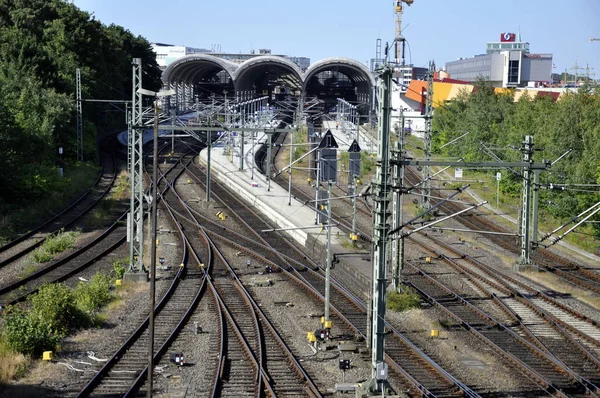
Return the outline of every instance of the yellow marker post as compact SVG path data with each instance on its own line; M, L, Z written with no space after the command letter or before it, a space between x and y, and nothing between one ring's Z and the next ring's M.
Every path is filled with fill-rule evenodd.
M44 351L43 354L42 360L45 361L51 361L52 359L52 351Z

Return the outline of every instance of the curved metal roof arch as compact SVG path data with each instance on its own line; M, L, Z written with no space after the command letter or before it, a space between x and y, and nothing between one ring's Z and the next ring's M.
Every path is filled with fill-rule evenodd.
M268 65L272 65L281 66L287 69L297 77L300 84L302 85L304 81L304 74L298 65L287 59L279 56L267 55L260 55L249 59L240 64L234 74L234 80L237 87L244 75L249 72L257 66Z
M343 57L330 57L318 61L308 67L304 75L303 89L305 90L308 82L313 76L332 67L341 67L344 69L348 68L356 73L348 77L358 82L361 80L368 83L372 87L376 86L375 79L367 67L355 60ZM357 79L357 77L362 77L362 79Z
M232 80L233 81L238 64L212 55L199 53L201 54L190 54L171 62L163 72L162 77L163 83L167 84L178 81L178 77L184 76L188 79L190 75L189 71L200 65L208 65L219 68L227 72Z

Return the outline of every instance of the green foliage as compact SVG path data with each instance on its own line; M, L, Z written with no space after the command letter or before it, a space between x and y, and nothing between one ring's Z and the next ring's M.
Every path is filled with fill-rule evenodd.
M66 335L71 329L76 327L87 326L89 322L86 315L77 307L73 290L62 284L47 284L40 287L37 293L31 296L31 314L46 323L49 327L52 333L62 337Z
M24 229L39 225L41 220L45 219L58 209L62 209L65 203L69 202L76 195L88 189L90 185L98 176L98 168L88 163L66 163L64 173L64 177L60 178L56 169L38 167L38 173L51 173L45 177L52 179L45 194L33 202L5 203L0 196L0 242L7 241L14 238L18 228ZM59 187L61 191L52 191L53 187ZM24 181L28 180L24 176Z
M418 308L420 305L420 296L416 293L414 289L406 286L401 286L398 292L389 292L387 295L387 308L392 311L398 312L402 312L414 308Z
M102 274L95 274L89 282L79 284L74 290L62 284L50 284L42 285L37 293L27 298L31 304L28 310L10 307L5 311L3 320L2 339L9 348L24 354L37 354L45 350L52 350L71 330L92 325L93 321L99 319L97 312L113 299L109 277Z
M80 282L74 292L74 296L77 308L87 314L91 315L98 310L110 302L113 298L111 291L111 283L109 277L106 275L98 273L93 276L89 282Z
M300 128L293 132L293 142L297 144L298 143L304 143L308 142L307 136L308 130L306 126L301 126ZM308 145L295 145L293 151L293 161L299 158L308 152Z
M125 170L118 175L115 183L114 192L112 196L115 200L120 200L127 199L130 194L130 182L128 173Z
M154 91L160 88L160 72L150 45L146 40L117 25L105 26L67 0L0 0L0 127L0 168L12 172L0 174L0 202L24 204L53 193L62 192L69 181L56 178L57 163L76 160L75 112L74 99L76 69L80 67L82 78L82 90L84 98L125 99L130 98L131 82L131 57L142 58L145 85ZM107 107L93 106L84 111L84 159L94 158L96 151L96 131L108 131L123 126L123 115L105 113ZM57 150L60 145L64 148L64 159L58 159Z
M59 232L47 238L45 242L39 247L33 251L32 256L33 260L38 263L42 263L50 261L54 258L55 255L63 251L73 248L77 237L80 233L73 231L65 232L62 228Z
M526 135L534 136L534 161L540 162L544 159L554 160L570 150L570 154L552 166L549 171L541 173L541 183L545 186L549 184L600 184L600 90L596 87L583 87L576 92L563 95L557 102L550 97L538 97L532 100L524 96L514 103L513 93L495 94L488 82L478 82L473 93L463 93L453 100L436 109L433 120L434 138L434 150L466 133L468 135L436 152L444 156L463 158L467 161L493 161L483 150L483 144L504 161L520 161L523 155L519 150ZM596 193L572 191L554 191L541 189L540 194L541 218L546 214L560 223L581 212L600 200L600 195ZM503 197L517 201L521 192L522 179L518 169L516 174L504 172L500 187ZM600 223L594 223L584 229L594 229L596 235L600 235ZM595 216L594 221L600 221L600 216ZM489 170L490 176L498 170Z
M113 274L116 279L122 279L127 268L129 262L129 258L122 258L114 261L112 265L113 265Z
M52 331L51 326L46 322L31 312L27 312L16 308L10 308L4 318L2 332L2 338L5 344L12 350L25 354L38 354L46 350L53 350L56 345L60 340L60 336Z
M361 176L363 176L367 175L374 169L375 165L375 159L374 155L370 155L364 151L362 152L361 153Z

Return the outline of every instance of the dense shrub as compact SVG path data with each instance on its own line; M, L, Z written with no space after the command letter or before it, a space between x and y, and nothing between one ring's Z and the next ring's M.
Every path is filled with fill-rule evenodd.
M2 337L5 344L11 349L24 354L39 354L43 351L48 350L53 350L62 337L53 331L50 324L33 312L27 312L12 307L4 317L2 333Z
M111 301L113 297L110 291L111 287L109 276L102 274L95 274L89 282L81 282L76 289L72 289L62 284L49 284L41 286L37 294L31 295L28 299L31 303L30 310L24 310L12 307L6 310L3 323L2 338L5 344L11 349L24 354L38 354L42 351L54 349L57 343L73 329L90 326L95 312Z
M74 292L75 300L77 308L87 314L90 315L107 304L112 300L113 296L110 291L111 285L109 277L106 275L97 273L93 276L89 282L80 282Z
M128 258L121 258L123 259L118 259L113 262L113 274L116 279L122 279L126 270L129 260Z
M392 311L400 312L419 307L420 303L420 296L412 288L406 287L401 287L398 292L389 292L387 295L387 308Z
M47 284L40 287L39 292L31 297L31 313L49 325L51 331L60 336L64 336L73 328L87 326L89 323L89 318L77 307L73 290L62 284Z

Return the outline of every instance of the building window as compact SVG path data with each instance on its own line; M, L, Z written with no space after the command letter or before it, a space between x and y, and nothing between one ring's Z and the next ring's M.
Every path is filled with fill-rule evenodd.
M509 61L508 76L508 83L511 84L518 84L519 68L519 62L520 61L517 60L513 61Z

